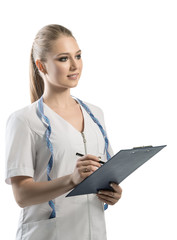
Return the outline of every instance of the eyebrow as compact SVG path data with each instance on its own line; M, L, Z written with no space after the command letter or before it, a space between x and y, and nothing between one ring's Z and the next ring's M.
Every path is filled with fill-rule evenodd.
M61 55L70 55L70 53L60 53L55 56L57 57ZM76 53L76 54L82 51L80 50L79 49Z

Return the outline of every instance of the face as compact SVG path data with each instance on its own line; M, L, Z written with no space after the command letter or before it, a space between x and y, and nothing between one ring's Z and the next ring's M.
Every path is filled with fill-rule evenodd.
M66 88L71 88L77 86L82 70L82 66L81 51L76 41L73 37L62 36L57 40L56 40L52 46L52 48L51 52L47 54L47 62L44 63L46 71L45 75L44 76L46 82L47 80L47 84L50 85L57 87Z

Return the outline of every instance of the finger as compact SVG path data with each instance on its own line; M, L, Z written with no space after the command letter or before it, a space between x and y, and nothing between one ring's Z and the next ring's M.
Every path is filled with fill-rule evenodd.
M98 199L105 203L109 204L110 205L115 205L113 204L117 203L118 200L111 197L110 197L103 195L98 195Z
M113 197L115 196L115 192L106 190L102 190L98 192L98 195L102 195L106 196Z
M81 161L86 160L92 160L97 162L101 161L99 160L101 159L93 155L89 154L86 155L80 158Z
M101 167L101 164L99 162L91 160L80 160L82 161L78 161L77 166L78 167L92 165L92 166Z
M98 196L100 196L112 198L118 200L121 198L121 194L117 193L118 192L108 191L102 191L104 190L98 192Z
M87 165L89 166L82 166L78 169L79 173L86 172L92 172L92 173L98 169L99 168L91 165Z
M115 183L111 183L110 186L112 187L114 191L120 194L122 194L122 189L119 185Z
M85 171L87 172L82 172L80 175L80 176L83 180L91 175L93 172L89 171Z

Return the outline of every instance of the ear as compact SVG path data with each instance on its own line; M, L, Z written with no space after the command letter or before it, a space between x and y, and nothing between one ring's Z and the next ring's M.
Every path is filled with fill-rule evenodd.
M36 61L36 65L39 71L43 72L41 73L46 73L45 67L44 67L42 63L38 58Z

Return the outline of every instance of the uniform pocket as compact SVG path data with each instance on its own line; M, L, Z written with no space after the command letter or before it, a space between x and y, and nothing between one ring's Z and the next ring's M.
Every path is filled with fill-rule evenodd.
M52 219L42 220L40 221L28 223L22 225L22 238L19 239L26 240L55 240L57 239L56 226L56 218L54 218Z

